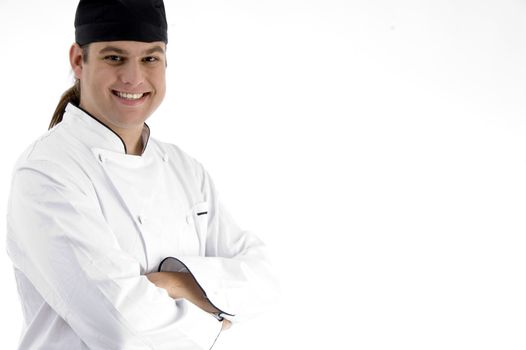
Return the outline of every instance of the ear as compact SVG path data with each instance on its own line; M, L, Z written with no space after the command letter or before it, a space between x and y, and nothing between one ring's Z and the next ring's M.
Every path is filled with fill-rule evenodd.
M83 67L84 62L83 59L83 51L81 47L76 43L74 43L71 47L69 53L70 64L74 73L76 78L80 79Z

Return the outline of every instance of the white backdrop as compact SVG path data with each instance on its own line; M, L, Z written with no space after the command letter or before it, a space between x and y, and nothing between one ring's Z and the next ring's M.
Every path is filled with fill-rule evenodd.
M226 349L524 349L526 345L526 235L526 2L517 0L396 1L380 0L235 0L213 1L165 0L169 20L168 79L169 89L165 102L149 122L154 137L175 143L206 165L229 208L241 225L256 232L271 248L282 282L281 304L264 317L236 327L222 335L215 349ZM3 162L0 187L1 233L5 235L5 214L11 168L21 151L45 130L60 94L73 83L66 54L73 39L73 17L77 1L0 0L0 90L3 124L1 144ZM21 313L9 259L0 253L1 292L0 323L2 349L15 349L21 326ZM5 238L1 238L0 249L5 252Z

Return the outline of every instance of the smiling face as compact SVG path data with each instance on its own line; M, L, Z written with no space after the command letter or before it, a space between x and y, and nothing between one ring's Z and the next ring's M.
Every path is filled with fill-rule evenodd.
M70 60L76 78L80 80L80 107L85 110L117 132L122 131L142 130L144 121L154 112L163 100L166 88L165 83L166 60L165 51L166 47L164 42L156 42L150 43L130 41L114 41L110 42L97 42L89 44L88 59L84 62L82 49L74 43L70 51Z

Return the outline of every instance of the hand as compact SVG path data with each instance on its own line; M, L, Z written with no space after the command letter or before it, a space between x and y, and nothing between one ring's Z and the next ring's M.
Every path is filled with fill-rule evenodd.
M230 329L232 325L231 321L227 320L228 319L224 319L222 322L222 331L224 331Z
M216 313L220 311L211 304L204 294L202 290L198 285L194 278L190 273L174 272L155 272L146 275L150 282L154 283L157 287L165 289L171 298L175 299L184 298L191 302L203 310L210 313Z

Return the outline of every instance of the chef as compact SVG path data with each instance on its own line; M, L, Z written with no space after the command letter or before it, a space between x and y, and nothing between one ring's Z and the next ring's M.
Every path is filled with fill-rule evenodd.
M80 0L75 17L75 42L69 51L70 63L76 79L74 86L63 95L51 122L51 129L25 151L15 166L8 208L7 249L13 264L25 322L18 349L138 349L211 349L221 331L242 320L258 314L276 299L276 286L264 245L256 236L240 229L221 203L211 178L201 164L174 145L161 142L151 137L145 121L161 103L165 94L167 27L164 5L161 0Z

